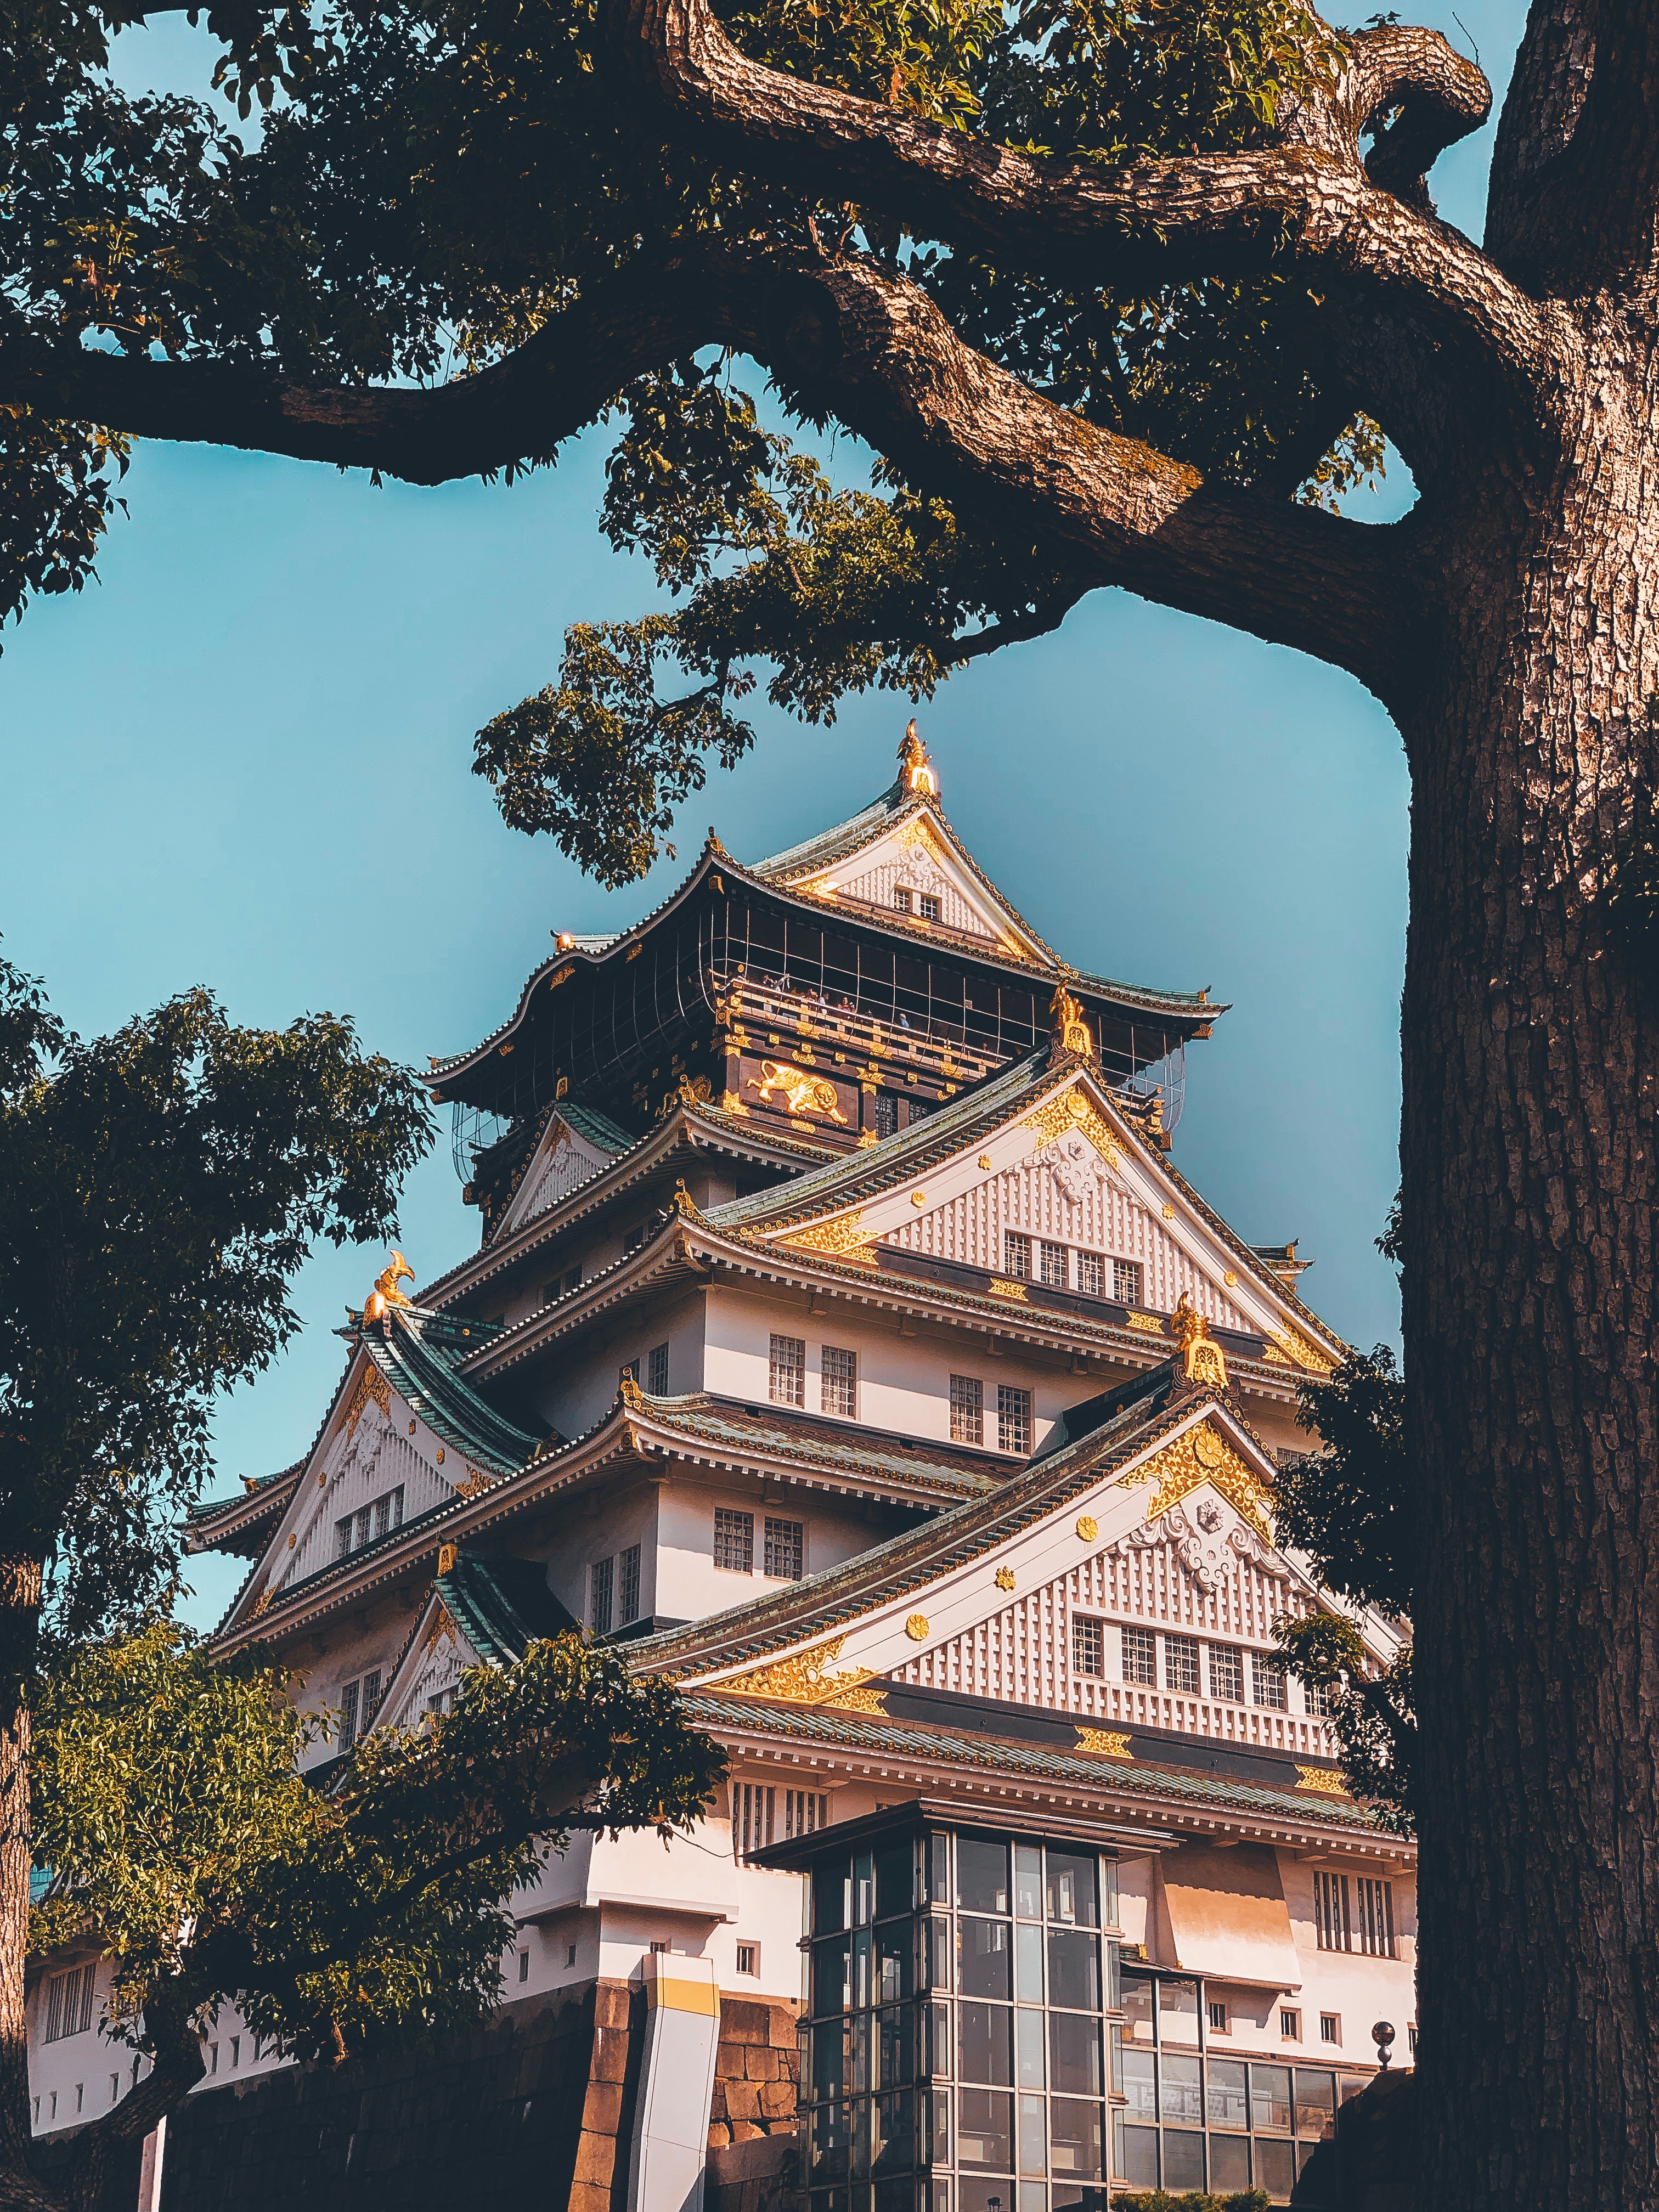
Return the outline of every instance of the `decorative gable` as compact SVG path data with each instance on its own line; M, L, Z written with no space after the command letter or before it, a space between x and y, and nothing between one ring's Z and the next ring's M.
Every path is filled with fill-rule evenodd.
M797 892L828 902L854 901L896 917L903 916L981 941L987 951L1022 961L1045 957L1046 951L965 861L929 807L922 805L839 861L790 885Z
M588 1132L580 1131L556 1111L551 1115L495 1233L496 1240L555 1206L611 1163L615 1154L601 1146Z
M428 1712L445 1710L451 1704L463 1672L480 1662L479 1656L441 1599L434 1594L388 1687L377 1716L377 1723L405 1729L416 1727Z

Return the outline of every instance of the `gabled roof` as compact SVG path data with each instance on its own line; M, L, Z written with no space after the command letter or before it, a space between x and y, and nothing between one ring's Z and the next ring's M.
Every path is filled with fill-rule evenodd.
M702 1392L677 1398L652 1398L641 1392L635 1403L636 1416L653 1431L684 1442L687 1458L705 1458L720 1464L791 1464L824 1474L881 1480L902 1500L935 1499L950 1503L988 1494L1006 1480L1008 1462L991 1452L945 1444L935 1439L908 1439L850 1422L842 1423L769 1406L764 1410Z
M547 1586L545 1565L539 1561L513 1559L482 1559L462 1552L449 1568L436 1577L433 1587L482 1661L507 1666L521 1659L531 1643L572 1632L580 1634L580 1626Z
M369 1358L444 1443L498 1476L517 1472L539 1448L539 1441L501 1415L463 1379L460 1365L499 1325L471 1319L464 1321L422 1307L390 1305L380 1321L358 1328L358 1340Z
M243 1494L228 1498L191 1505L185 1516L188 1551L223 1550L256 1558L286 1509L303 1474L310 1454L283 1469L260 1477L242 1477Z

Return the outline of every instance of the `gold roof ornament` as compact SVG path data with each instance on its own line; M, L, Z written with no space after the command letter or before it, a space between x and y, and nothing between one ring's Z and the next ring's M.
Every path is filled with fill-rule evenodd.
M938 778L918 733L915 720L912 718L908 723L898 754L902 785L909 793L927 798L939 797Z
M373 1287L365 1302L362 1318L365 1326L380 1320L391 1305L408 1306L411 1301L398 1288L401 1279L415 1280L414 1271L400 1251L393 1250L387 1266L375 1279Z
M1207 1322L1193 1304L1188 1293L1182 1292L1170 1323L1170 1331L1184 1359L1186 1378L1190 1382L1207 1384L1224 1392L1229 1388L1224 1353L1209 1335Z
M1080 1001L1062 983L1057 983L1049 1008L1054 1040L1063 1050L1091 1058L1094 1051L1093 1038Z

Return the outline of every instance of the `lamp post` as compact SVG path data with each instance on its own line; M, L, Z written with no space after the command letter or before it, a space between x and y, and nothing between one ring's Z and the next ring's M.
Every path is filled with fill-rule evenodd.
M1395 2037L1395 2030L1392 2024L1385 2021L1380 2021L1372 2027L1371 2033L1376 2046L1380 2067L1386 2071L1390 2063L1391 2047Z

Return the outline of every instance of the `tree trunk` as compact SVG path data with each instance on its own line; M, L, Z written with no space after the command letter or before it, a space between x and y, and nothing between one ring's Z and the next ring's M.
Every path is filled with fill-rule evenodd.
M1608 326L1580 390L1553 396L1578 413L1554 477L1474 487L1445 575L1444 631L1414 706L1400 713L1413 775L1410 932L1404 1007L1404 1297L1419 1559L1417 1684L1422 1723L1419 1999L1425 2136L1420 2207L1611 2212L1659 2204L1659 1376L1655 1368L1655 1202L1659 1200L1659 985L1609 928L1607 893L1653 786L1659 721L1659 534L1652 413Z
M54 2200L33 2180L27 2162L31 2135L25 1980L32 1845L27 1763L30 1741L29 1683L33 1672L42 1580L39 1561L0 1556L0 2205L50 2212Z

